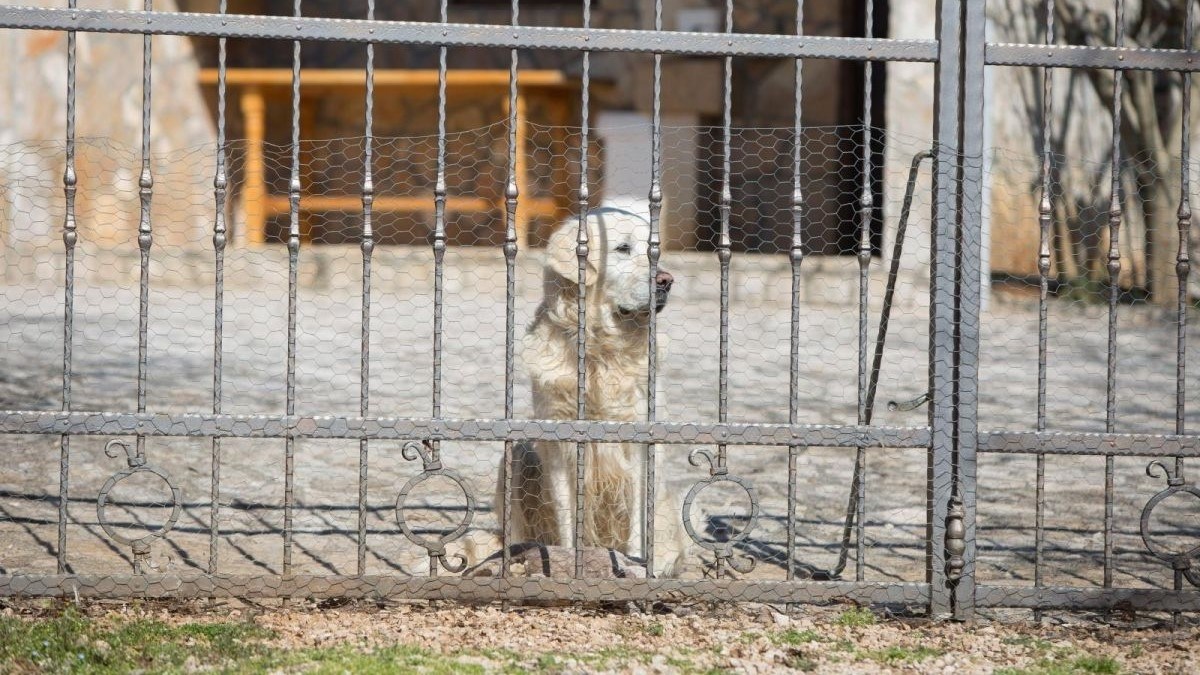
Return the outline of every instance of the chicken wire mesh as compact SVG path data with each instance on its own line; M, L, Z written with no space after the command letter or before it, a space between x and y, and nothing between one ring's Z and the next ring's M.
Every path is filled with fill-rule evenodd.
M351 439L296 438L291 508L286 508L283 440L222 438L219 468L211 463L208 438L147 438L145 461L161 469L182 492L178 522L153 548L154 570L279 574L289 509L293 574L352 574L357 571L359 443ZM793 133L791 129L734 129L731 136L732 230L729 421L748 425L788 423ZM505 279L503 197L507 124L446 134L449 249L445 252L441 416L453 419L502 419L505 399ZM434 258L430 244L437 138L374 138L376 160L370 339L371 415L419 419L431 415ZM360 406L361 211L305 211L304 201L357 195L362 183L363 138L305 143L297 304L296 415L354 417ZM858 413L858 263L854 257L818 253L856 253L857 194L853 189L864 129L851 127L807 130L801 150L815 168L805 179L807 191L798 396L799 424L854 424ZM657 318L659 344L657 421L709 425L718 418L719 267L714 242L717 200L702 187L719 185L721 132L707 128L663 128L664 156L692 158L663 166L664 193L693 195L665 204L663 268L675 277L669 301ZM138 164L137 150L98 138L77 143L79 206L72 398L74 411L131 411L136 405L138 338L136 233L125 225L137 208L137 181L112 180L110 171ZM148 412L180 415L212 410L214 296L211 187L172 179L172 172L214 162L214 147L153 154L155 240L150 259L147 367ZM63 147L54 143L13 145L7 155L24 173L5 190L5 210L24 239L10 245L5 288L4 409L49 411L61 408L63 252L56 231L63 216L56 175ZM221 382L223 415L283 414L285 407L288 259L273 216L264 246L233 245L225 252ZM106 492L106 519L125 540L143 536L172 517L160 478L141 471L104 490L104 482L127 462L110 436L71 438L66 570L86 575L128 572L132 550L105 532L95 507L97 493ZM787 448L729 444L729 471L753 488L752 501L741 484L721 480L702 491L688 508L693 531L703 542L734 543L733 551L758 561L749 579L783 579L787 573ZM500 547L495 495L503 442L441 441L439 462L462 482L434 470L405 492L401 512L413 538L432 543L469 519L468 530L446 548L477 565ZM926 460L920 450L870 448L865 579L923 582ZM11 534L5 573L50 573L55 567L59 437L3 436L20 469L6 475L3 525ZM532 219L516 262L517 343L545 297L546 242L577 197L579 129L543 127L529 134L530 189L520 199L555 198L560 214ZM853 448L803 448L797 486L795 573L800 577L837 578L854 458ZM398 492L421 473L424 448L372 439L366 495L366 574L427 574L428 551L404 533L396 517ZM928 366L928 293L918 265L903 265L878 393L877 424L924 427L924 411L886 412L884 401L914 399ZM661 492L676 500L664 528L681 527L680 499L710 472L687 461L695 443L659 444ZM227 151L231 191L228 218L234 243L245 226L245 143L232 143ZM290 148L268 147L263 154L269 195L286 194ZM880 174L881 213L897 214L909 171L904 165ZM516 418L532 417L530 371L519 363L513 393ZM915 191L911 243L928 237L928 187ZM692 545L680 577L712 575L712 551ZM870 314L879 315L886 269L878 255L869 263ZM598 146L592 162L595 206L609 202L601 180L613 151ZM219 471L215 571L209 566L213 471ZM424 196L425 204L403 212L379 207L386 196ZM646 411L621 400L609 419L642 419ZM891 148L911 156L925 147L915 139L888 137ZM480 212L455 212L459 194L487 202ZM883 220L871 218L877 255Z
M354 438L297 438L290 470L281 439L224 438L216 465L208 438L149 437L144 458L165 475L138 472L105 486L128 463L112 436L71 437L66 572L101 576L127 573L135 557L128 542L174 524L153 546L143 570L168 573L215 572L249 580L285 573L311 580L274 592L333 594L312 577L362 574L404 578L455 571L459 555L475 576L497 575L501 525L496 493L504 442L443 440L436 451L383 433L370 441L365 500L359 505L360 447ZM853 447L805 447L797 451L795 485L789 485L787 447L729 444L728 473L742 482L720 481L699 492L687 512L695 536L755 563L736 575L750 581L781 581L788 575L788 488L795 494L793 571L798 579L859 579L909 591L926 580L928 459L917 441L906 448L867 448L862 559L847 520L855 463ZM981 442L977 580L1009 589L1032 584L1090 588L1104 583L1105 457L1051 455L1042 468L1045 494L1033 500L1037 458L988 446L987 431L1032 429L1038 401L1038 279L1001 277L982 318L980 401ZM751 425L788 423L791 325L792 129L731 129L730 422ZM450 419L501 420L505 411L505 263L503 244L506 124L446 134L448 205L440 416ZM797 399L798 423L854 425L859 408L858 183L863 127L808 129L801 149L806 161ZM431 415L435 261L430 244L437 138L376 138L376 196L424 197L427 204L375 210L370 305L370 414L422 419ZM297 306L296 414L318 418L355 417L360 405L361 212L303 208L305 199L360 197L364 140L305 141ZM72 410L131 411L136 405L138 319L136 215L138 152L105 139L77 143L80 170ZM721 185L721 129L664 127L664 156L692 158L663 165L664 194L690 196L665 203L662 266L675 277L669 301L656 320L659 340L657 421L702 425L718 419L719 264L713 236L719 201L702 186ZM212 410L213 372L212 192L207 184L171 180L172 171L214 162L214 147L153 154L155 243L151 253L147 364L148 412L182 415ZM8 147L9 165L22 168L3 194L9 239L4 292L3 409L53 412L61 407L63 283L59 143L27 143ZM920 400L929 366L929 165L907 166L929 143L871 129L889 158L872 187L879 209L870 219L867 328L874 342L906 186L916 182L871 423L892 428L927 428ZM267 245L234 244L224 253L222 408L226 415L281 415L285 410L288 268L285 215L267 218ZM1105 291L1078 283L1056 268L1048 315L1047 431L1104 431L1106 388ZM1170 432L1175 416L1176 319L1139 296L1136 272L1121 283L1117 431L1153 435ZM60 438L6 435L0 438L11 458L1 500L5 575L52 574L56 569ZM578 129L542 127L530 134L530 188L521 200L543 198L560 212L529 218L528 236L515 260L517 345L546 296L547 240L578 199ZM1146 477L1146 457L1115 458L1111 564L1116 588L1171 588L1172 572L1141 540L1142 509L1165 487L1161 475ZM671 520L654 533L660 543L682 524L679 499L712 475L683 433L660 445L659 493L675 497ZM1036 204L1038 159L992 150L985 173L993 204ZM1177 490L1153 509L1152 536L1178 549L1195 540L1194 509ZM227 213L235 243L246 226L245 143L227 147L232 198ZM516 551L517 574L571 577L571 554ZM290 147L268 147L263 154L269 194L286 195ZM646 575L635 550L632 559L586 558L585 571L596 577ZM677 576L700 580L716 573L713 550L691 544ZM621 160L598 141L590 165L595 207L616 198L604 192L605 162ZM529 365L517 363L513 392L516 419L533 417ZM1100 199L1059 230L1084 243L1098 231L1082 225L1108 216ZM357 568L361 512L366 566ZM179 488L178 515L163 485ZM480 204L455 204L459 195L479 196ZM107 532L95 506L104 494ZM1136 212L1138 199L1126 196L1124 211ZM443 537L446 557L430 561ZM1194 320L1185 338L1197 342Z

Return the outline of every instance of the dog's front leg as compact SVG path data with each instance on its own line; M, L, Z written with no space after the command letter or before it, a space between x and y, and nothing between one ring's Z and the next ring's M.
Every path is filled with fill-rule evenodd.
M644 559L648 558L649 551L642 545L645 540L647 491L646 474L648 446L642 445L637 445L630 448L633 455L631 465L633 474L632 478L633 498L630 506L632 510L626 550L631 556L636 552Z
M554 465L550 473L549 489L553 502L550 506L556 512L557 540L558 545L569 547L574 545L575 504L576 500L576 449L573 443L559 443L555 452Z

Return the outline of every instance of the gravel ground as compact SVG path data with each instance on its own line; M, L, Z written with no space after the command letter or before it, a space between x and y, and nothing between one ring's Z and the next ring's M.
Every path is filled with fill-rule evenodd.
M353 246L307 248L302 256L299 310L297 413L357 415L359 358L359 253ZM156 249L150 304L148 410L176 412L212 410L212 264L208 253ZM423 416L430 412L432 264L427 250L387 247L376 252L372 324L371 406L376 415ZM231 252L226 274L224 413L282 413L286 351L286 252ZM456 248L447 253L444 414L453 418L503 414L504 292L502 259L495 250ZM137 365L137 258L84 248L79 258L73 399L76 410L134 410ZM730 421L784 422L787 417L790 276L784 256L736 256L732 276ZM55 410L61 406L61 258L42 253L22 257L0 292L0 408ZM800 405L802 422L853 423L856 416L857 319L854 261L813 259L805 264ZM714 255L667 253L663 261L678 283L660 324L666 351L662 361L662 421L711 420L716 417L718 299ZM223 444L218 522L220 570L227 573L281 572L283 442L227 440ZM295 572L353 573L356 549L358 442L300 441L296 444ZM6 465L0 472L0 573L52 572L55 566L59 438L0 437ZM923 580L925 460L922 450L868 449L866 580ZM1045 583L1091 587L1100 583L1103 557L1104 461L1102 457L1060 457L1047 460ZM1037 310L1029 296L995 294L985 317L980 373L980 428L1031 429L1036 419ZM1059 300L1050 312L1049 429L1063 431L1104 431L1107 316L1104 307ZM1174 429L1175 323L1151 307L1121 306L1118 345L1117 430L1167 433ZM979 461L979 580L1032 584L1035 459L1031 456L987 456ZM166 569L205 569L208 559L212 445L206 439L150 439L146 453L184 489L184 515L165 543L155 545L155 564ZM853 456L843 449L810 448L800 458L798 567L826 569L835 563ZM77 573L127 572L129 551L112 543L96 525L95 500L101 484L125 463L103 455L104 437L72 438L67 562ZM880 382L877 425L923 425L925 412L886 411L885 401L910 399L923 391L927 363L927 290L908 283L900 289ZM424 573L424 552L402 538L393 515L397 491L419 468L399 458L399 443L372 442L368 499L368 573ZM1117 458L1114 483L1114 584L1123 587L1170 587L1171 571L1146 553L1137 528L1142 506L1165 484L1145 474L1146 458ZM763 515L742 551L757 558L756 578L783 578L787 456L782 449L730 446L730 470L755 482ZM445 463L466 475L482 507L466 543L476 559L496 548L490 503L500 443L445 443ZM115 520L130 533L164 522L160 485L129 480L113 491ZM745 497L709 490L698 504L696 530L718 538L745 524ZM409 520L417 529L444 530L462 517L462 495L428 492L411 496ZM1198 523L1192 505L1156 511L1156 530L1177 541L1195 541ZM523 256L518 283L518 327L526 324L540 293L537 253ZM667 448L667 489L683 492L706 474L686 463L686 445ZM1189 326L1189 397L1200 389L1200 317ZM518 415L529 409L528 382L520 375L515 392ZM1200 428L1200 404L1188 406L1188 428ZM881 298L880 279L874 278L871 297Z
M1187 621L1173 630L1162 624L1126 617L1110 617L1106 624L1087 617L1049 615L1043 623L977 621L969 624L943 623L844 606L806 607L793 611L765 605L678 608L677 613L646 613L578 608L515 608L417 604L325 606L301 603L286 607L228 603L93 603L80 610L100 626L150 620L173 626L201 623L225 623L256 626L271 648L314 655L323 650L349 650L367 655L396 647L428 654L412 672L463 672L467 670L562 673L581 672L688 673L734 672L897 673L1189 673L1200 670L1200 628ZM59 615L52 603L21 603L0 608L0 616L34 621ZM288 672L309 670L295 665Z

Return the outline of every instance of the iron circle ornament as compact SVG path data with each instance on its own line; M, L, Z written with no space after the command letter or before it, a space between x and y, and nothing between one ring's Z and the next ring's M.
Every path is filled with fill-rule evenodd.
M1151 497L1143 509L1140 521L1141 536L1146 547L1153 555L1170 564L1172 568L1178 571L1194 585L1200 586L1200 571L1193 571L1192 565L1200 556L1200 543L1185 551L1172 550L1154 540L1150 531L1150 520L1153 512L1160 504L1177 495L1187 498L1192 497L1200 507L1200 487L1186 482L1181 472L1173 471L1160 461L1156 460L1147 465L1146 474L1153 478L1160 472L1167 480L1167 487Z
M136 554L147 554L149 545L153 540L162 538L173 529L182 511L182 491L164 470L146 463L143 455L131 449L125 441L118 439L112 439L105 446L105 454L114 459L117 455L114 446L123 449L127 457L128 467L112 475L100 489L97 500L97 517L102 528L113 540L133 548ZM132 476L141 473L150 474L162 480L170 490L172 502L171 514L162 526L146 535L133 539L121 535L113 527L106 515L109 494L118 483Z
M414 461L419 457L423 463L423 471L407 481L398 494L395 509L397 523L403 535L410 541L426 550L431 558L430 565L431 573L435 575L438 563L448 571L455 573L465 570L468 562L464 555L453 555L454 562L448 562L445 546L463 536L468 530L474 519L476 508L475 499L464 478L456 472L445 468L440 461L440 453L433 443L426 441L421 443L409 442L401 449L405 460ZM416 487L436 477L443 477L456 485L462 493L466 502L466 511L460 523L452 530L434 539L417 534L408 523L405 515L406 501Z
M740 476L729 474L721 457L715 460L710 453L702 449L694 449L689 453L688 462L694 466L701 466L701 458L706 461L709 467L709 477L698 481L690 488L683 501L682 514L683 526L688 535L698 546L711 551L716 555L717 571L720 575L722 563L727 564L737 572L747 573L753 569L756 560L750 556L743 556L741 562L732 555L734 546L746 540L755 529L760 511L758 496L753 484ZM750 504L748 520L744 527L724 541L718 541L702 538L696 531L692 523L692 507L699 495L706 489L720 483L728 483L740 488L746 495Z

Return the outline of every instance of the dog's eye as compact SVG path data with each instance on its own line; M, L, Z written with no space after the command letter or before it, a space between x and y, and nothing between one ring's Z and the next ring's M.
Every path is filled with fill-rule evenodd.
M630 254L632 251L632 246L628 243L623 243L616 247L615 251L624 254Z

